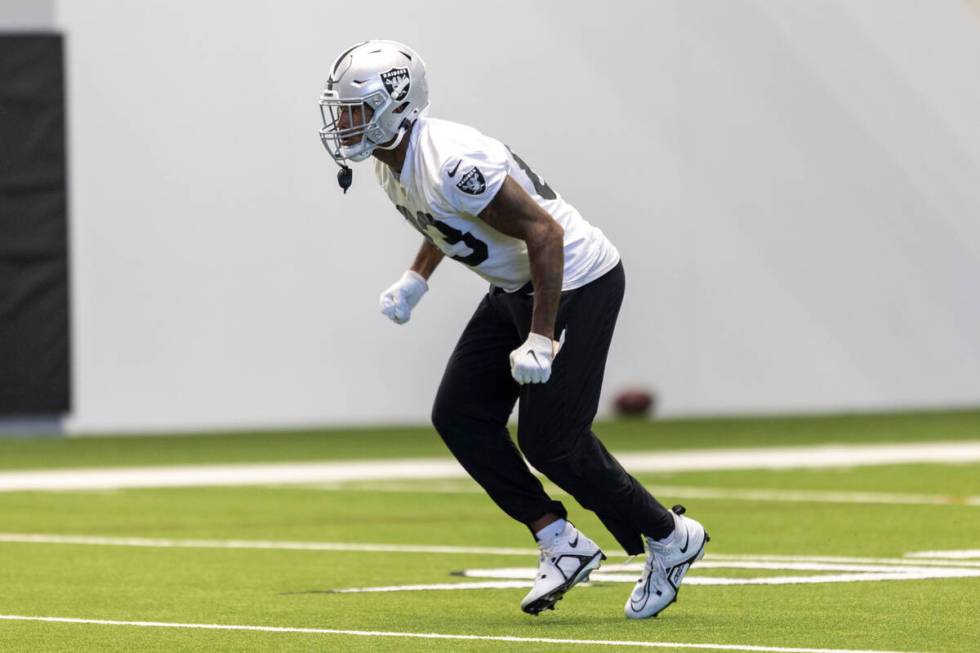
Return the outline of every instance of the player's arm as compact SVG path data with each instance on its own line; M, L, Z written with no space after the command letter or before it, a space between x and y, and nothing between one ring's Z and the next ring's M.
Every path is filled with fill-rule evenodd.
M410 270L418 274L425 279L428 280L433 272L444 257L444 253L440 250L429 240L425 239L422 244L410 268Z
M428 240L424 240L410 268L403 274L401 278L383 292L379 301L381 312L399 325L409 321L412 310L428 289L427 280L444 257L443 253Z
M479 213L479 217L494 229L509 236L523 240L527 244L534 294L531 332L553 340L563 278L563 228L542 208L527 193L513 178L507 176L499 190L487 206Z

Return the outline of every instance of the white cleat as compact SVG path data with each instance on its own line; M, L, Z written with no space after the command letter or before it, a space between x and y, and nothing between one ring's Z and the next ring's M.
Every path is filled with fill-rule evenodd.
M677 505L672 508L675 525L674 533L669 543L663 544L647 536L648 557L642 574L625 605L625 617L636 619L654 617L675 601L680 586L690 566L703 557L705 545L710 539L702 525L695 520L682 516L685 511L683 506Z
M606 557L594 542L582 534L570 523L566 523L565 530L550 542L538 542L541 551L538 570L533 587L521 602L521 610L535 616L546 609L554 609L554 605L562 598L567 591L580 582L587 581L592 570L597 569Z

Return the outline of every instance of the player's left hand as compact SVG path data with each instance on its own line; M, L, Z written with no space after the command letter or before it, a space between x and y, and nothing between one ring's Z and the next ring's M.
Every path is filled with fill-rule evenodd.
M564 341L564 330L560 341L555 341L545 336L531 332L524 344L510 353L510 361L512 376L521 385L532 383L545 383L550 379L553 362Z

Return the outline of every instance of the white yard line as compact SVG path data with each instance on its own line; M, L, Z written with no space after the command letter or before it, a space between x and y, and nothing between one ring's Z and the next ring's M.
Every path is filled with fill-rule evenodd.
M688 585L714 586L783 585L922 580L956 578L980 578L980 568L952 564L911 566L876 563L874 559L864 559L861 564L807 562L718 560L707 558L698 563L685 579ZM531 587L537 571L534 567L509 567L505 568L465 569L455 574L468 579L485 579L475 582L435 583L387 586L355 587L323 590L334 593L445 591ZM587 588L593 583L613 583L634 584L643 567L642 563L606 565L590 574L590 582L580 585ZM700 575L704 569L738 569L818 572L809 575L755 576L724 577L715 575ZM847 572L832 574L823 572Z
M858 558L803 556L709 554L698 565L698 569L747 569L821 572L817 575L803 575L729 578L696 574L686 577L690 585L773 585L980 577L980 562L961 560L954 562L930 559L886 558ZM520 556L529 560L538 554L536 549L431 545L405 545L362 543L180 539L15 533L0 533L0 543L139 547L146 548L195 548L341 552ZM526 587L536 572L534 568L469 569L460 572L461 576L493 581L422 584L334 589L339 592L374 592L489 589ZM610 564L592 574L592 581L633 583L643 564ZM622 551L608 551L611 556L626 556ZM826 574L833 571L846 573Z
M656 496L670 496L691 499L726 500L760 502L821 503L903 505L955 505L980 506L980 496L967 496L859 491L771 489L757 489L679 485L669 486L652 484L646 486ZM414 482L394 482L317 484L305 487L328 491L359 491L405 493L483 494L484 490L474 483L464 483L457 481L436 483L418 481ZM546 483L545 488L550 495L560 495L565 494L561 489Z
M629 469L643 472L676 471L849 467L933 463L967 463L980 461L980 441L876 444L828 445L729 449L717 449L617 454L617 458Z
M313 542L244 540L186 539L70 535L17 533L0 533L0 543L25 543L138 547L163 548L207 548L318 551L387 553L413 553L474 555L537 556L540 552L537 548L475 547L431 545L406 545L363 543Z
M865 559L860 564L833 562L827 562L718 560L707 558L696 564L684 581L689 585L721 586L812 584L919 580L949 578L980 578L980 568L964 567L950 564L913 566L876 563L873 559ZM467 579L522 580L529 586L537 573L535 568L527 567L510 568L466 569L458 574ZM606 565L590 574L591 581L633 584L644 566L639 563L614 565ZM725 577L699 574L704 569L737 569L821 572L809 575L760 576L754 577ZM397 591L398 587L387 586L379 588L352 588L348 591ZM451 585L419 587L403 586L406 591L421 589L457 589ZM822 572L847 572L831 574Z
M980 576L980 568L961 568L960 564L949 562L942 565L897 565L879 562L872 558L865 559L859 563L820 562L810 561L805 562L772 560L761 561L753 560L732 560L716 559L708 555L692 567L692 573L706 569L731 569L754 570L831 572L882 572L907 574L920 573L930 573L938 569L944 571L950 569L961 571L968 571L972 575ZM473 578L515 579L534 579L536 572L536 567L469 569L462 572L462 576ZM593 572L591 576L594 580L601 574L612 574L627 571L632 583L645 566L642 562L622 564L603 564L600 571Z
M733 554L709 553L710 560L727 561L760 561L795 562L853 563L858 564L868 563L917 566L948 566L955 564L945 560L911 559L905 558L874 558L839 556L812 556L769 554ZM955 567L980 567L980 562L956 561Z
M140 548L189 548L266 550L455 555L487 555L537 557L540 552L536 548L364 543L338 542L247 540L229 539L181 539L62 534L24 533L0 533L0 543L135 547ZM773 569L815 569L812 564L825 565L824 571L837 570L856 571L855 565L877 565L876 570L881 571L880 564L898 568L955 567L961 569L980 569L980 562L968 559L980 556L978 551L953 552L926 552L907 554L905 558L868 558L862 557L708 553L703 561L698 563L699 568L718 567ZM603 566L604 571L639 570L642 564L626 565L611 563ZM605 551L612 558L628 556L622 551L611 549Z
M459 590L490 589L521 589L533 586L533 580L504 580L502 581L464 582L448 583L437 583L391 586L380 586L360 588L344 588L332 590L321 590L328 593L366 593L385 592ZM587 583L577 585L576 587L587 585Z
M916 571L878 572L866 572L831 574L780 576L741 577L702 576L693 571L685 577L685 585L712 586L762 586L845 583L945 579L952 578L980 578L980 569L949 569L934 568ZM534 569L527 580L502 580L475 582L418 584L390 586L379 586L325 590L334 593L357 593L494 589L527 588L533 586ZM593 571L588 582L575 587L587 587L596 582L634 585L640 573L626 574L617 574ZM493 577L485 573L469 574L470 571L487 572L492 570L467 570L466 577L476 578ZM500 578L512 578L511 573L500 574Z
M0 472L0 491L49 490L81 490L135 488L260 485L401 479L465 478L466 473L455 460L445 459L399 460L346 461L328 462L255 464L195 465L153 467L64 469Z
M686 498L705 499L725 499L766 502L799 502L861 504L906 505L969 505L980 506L980 496L964 496L857 491L853 492L843 491L777 489L746 489L715 487L677 486L652 486L657 494L682 496Z
M199 465L121 468L38 470L0 472L0 491L59 490L95 490L129 488L301 484L353 481L466 478L466 473L455 460L441 458L435 459L363 460L326 462L257 464ZM834 445L765 448L711 449L632 453L623 453L616 455L626 468L634 473L718 470L846 467L919 463L967 463L980 461L980 442L954 442Z
M925 558L949 560L963 560L980 559L980 549L972 550L958 550L936 551L926 551L907 553L906 558Z
M536 558L541 552L536 548L364 543L346 542L283 541L224 539L187 539L32 533L0 533L0 543L8 543L130 547L145 548L197 548L380 553L519 556ZM904 558L880 558L762 554L725 554L711 552L697 565L704 568L715 563L737 563L749 566L755 563L762 565L773 563L790 565L779 568L793 568L794 564L806 565L812 563L836 565L836 569L854 569L846 565L889 565L903 567L937 567L980 568L980 561L959 560L954 563L947 560L919 558L920 554L909 554ZM632 567L611 563L603 566L606 571L628 569ZM624 551L609 549L605 553L612 557L627 557ZM945 552L923 552L933 554Z
M956 578L980 578L980 568L950 564L913 566L876 563L874 559L864 559L860 564L832 562L716 560L711 557L698 563L685 579L688 585L715 586L760 586L922 580ZM530 587L538 570L532 567L508 567L500 568L467 569L454 573L468 579L483 579L476 582L438 583L386 586L355 587L325 590L329 592L344 593L443 591ZM606 565L590 574L590 583L583 583L582 587L589 587L593 583L613 583L634 584L643 567L642 563ZM807 572L817 572L812 574L724 577L699 573L706 569L766 570Z
M634 641L626 640L593 640L459 634L379 631L240 625L89 619L39 616L0 615L0 620L131 627L287 633L322 635L341 635L361 637L374 637L469 641L489 641L529 643L656 648L676 648L715 651L740 651L758 653L904 653L893 651L817 648L727 644Z

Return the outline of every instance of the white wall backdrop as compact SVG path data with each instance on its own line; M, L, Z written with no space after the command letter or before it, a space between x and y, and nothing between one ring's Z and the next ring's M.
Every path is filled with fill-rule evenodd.
M36 30L50 30L53 24L54 0L4 0L0 5L0 32Z
M668 414L929 406L980 402L980 15L968 0L700 0L612 3L502 0L493 4L239 0L57 0L54 21L67 35L70 110L75 410L67 426L76 431L424 421L446 358L486 285L462 266L446 261L409 325L398 328L377 313L376 296L409 265L419 240L375 185L368 164L359 165L347 197L335 185L335 167L319 145L316 99L334 56L353 41L389 37L415 46L429 65L433 115L469 123L509 143L620 247L628 274L627 297L607 371L606 394L629 383L654 386Z

